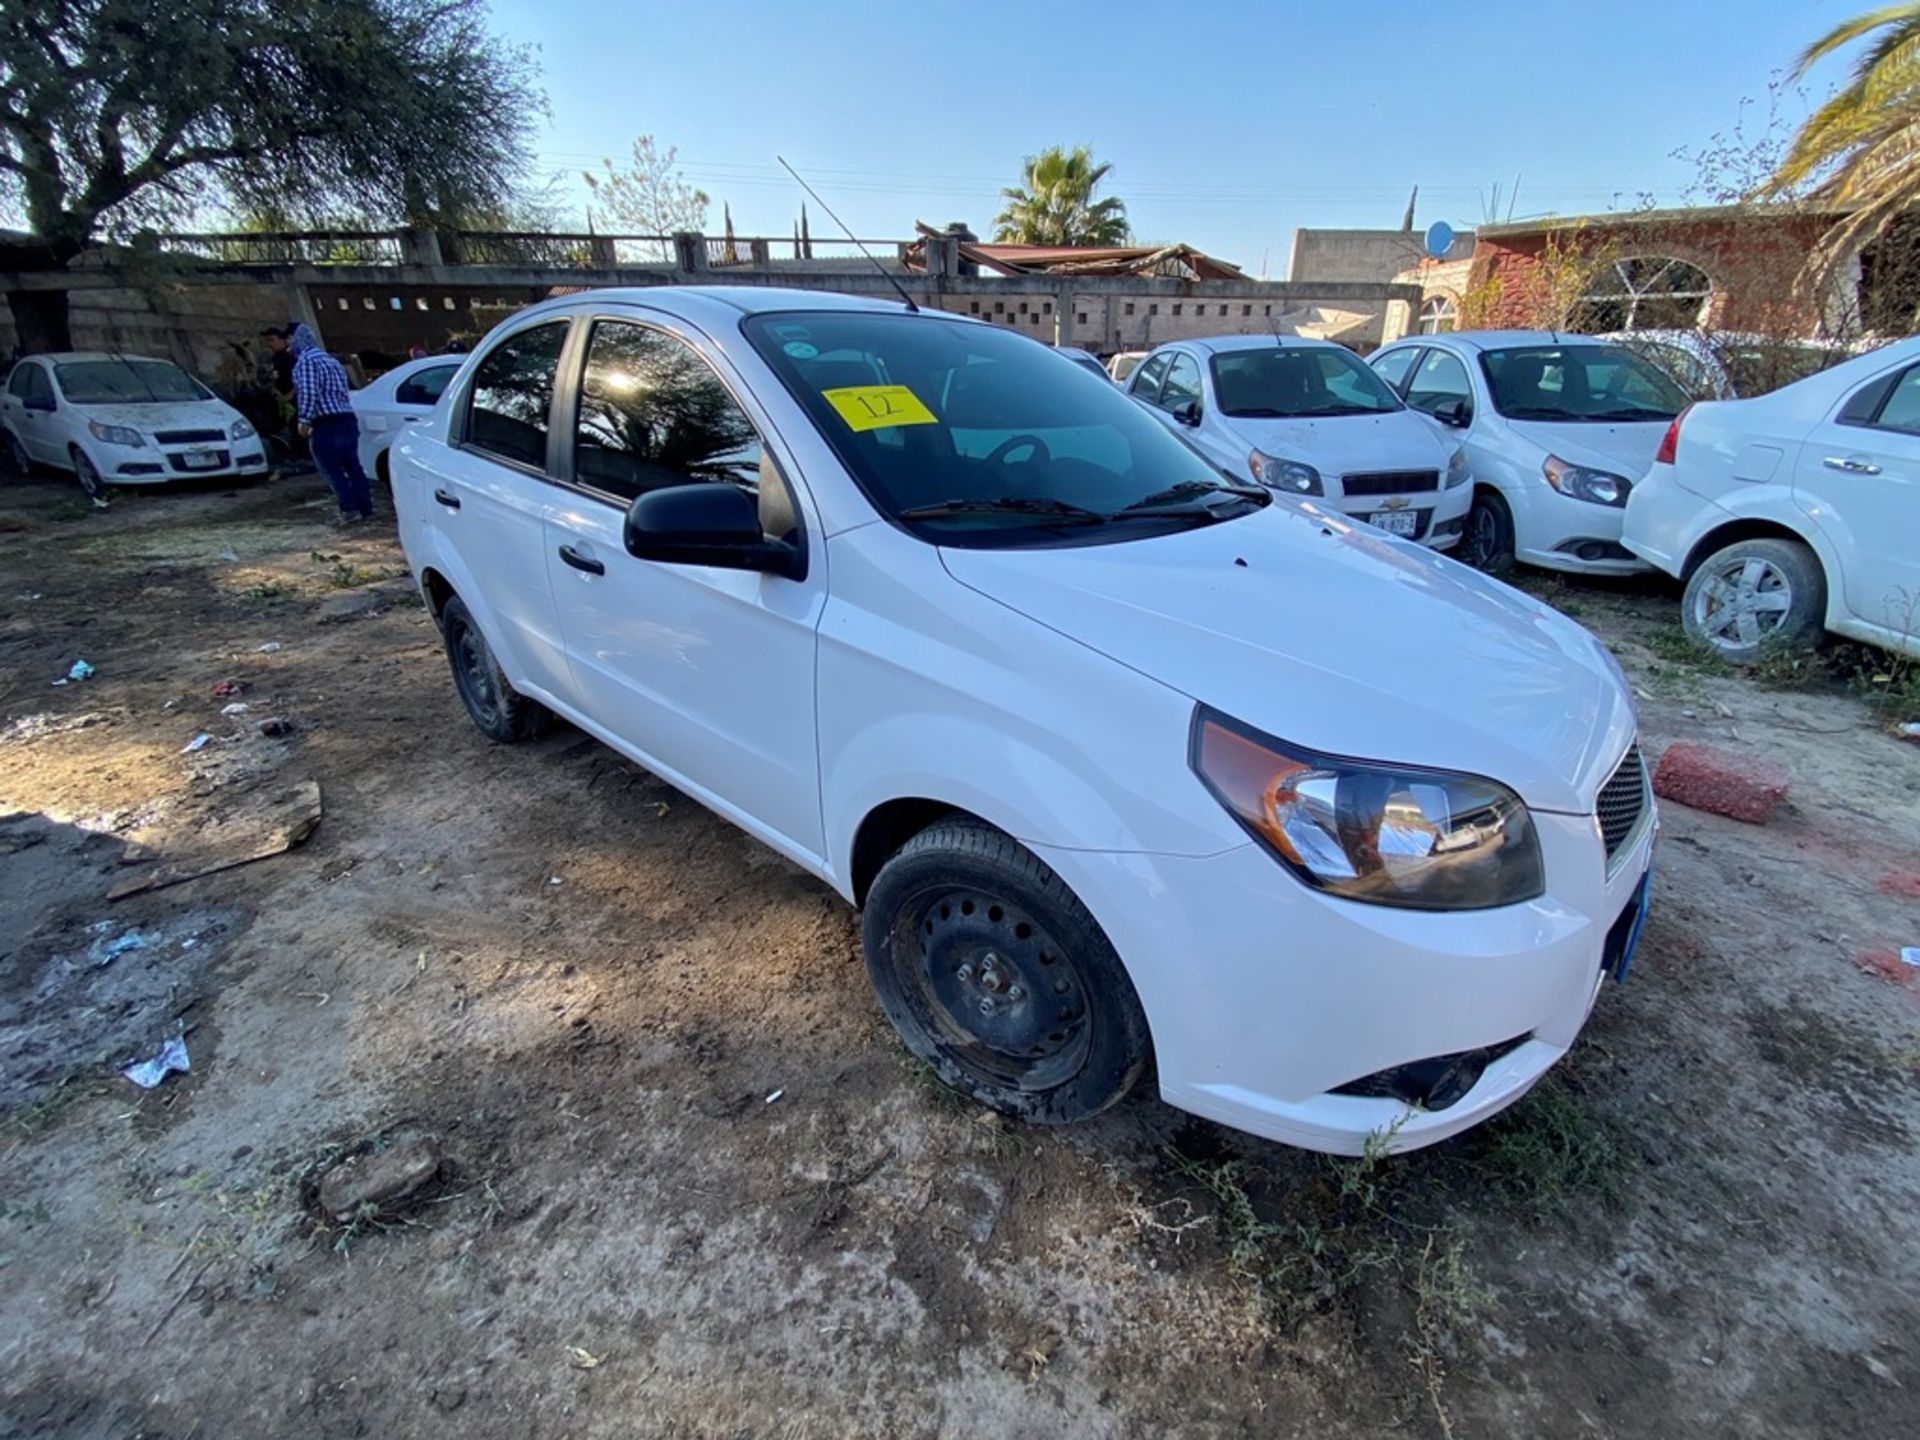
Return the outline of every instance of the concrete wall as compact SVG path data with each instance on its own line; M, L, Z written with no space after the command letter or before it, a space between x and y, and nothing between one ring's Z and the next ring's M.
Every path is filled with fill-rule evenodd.
M1287 278L1292 282L1390 282L1425 258L1423 233L1398 230L1304 228L1295 230ZM1472 253L1473 234L1463 232L1456 237L1446 259L1465 259Z

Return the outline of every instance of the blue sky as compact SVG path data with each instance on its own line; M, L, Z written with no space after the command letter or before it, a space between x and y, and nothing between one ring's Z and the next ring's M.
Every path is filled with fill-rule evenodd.
M570 207L585 200L577 172L646 132L678 148L686 177L714 196L713 229L725 199L740 234L789 234L800 197L773 160L777 152L798 166L862 237L904 237L914 221L967 220L984 235L1024 155L1054 143L1087 143L1115 166L1111 182L1144 240L1185 241L1280 278L1296 226L1393 226L1417 182L1421 222L1479 223L1496 182L1505 198L1519 177L1517 214L1572 213L1684 201L1696 170L1673 155L1739 123L1743 96L1765 112L1768 86L1811 38L1868 0L1570 0L1223 4L1207 0L841 4L730 0L711 5L493 0L496 27L538 47L553 115L536 140L541 171L558 172ZM1780 107L1793 120L1829 91L1841 71L1828 65Z

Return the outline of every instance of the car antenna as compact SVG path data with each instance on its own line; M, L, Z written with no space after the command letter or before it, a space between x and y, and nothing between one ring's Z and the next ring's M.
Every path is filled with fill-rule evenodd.
M909 312L918 313L920 308L894 274L888 271L882 264L853 233L824 200L783 157L776 155L776 159L806 192L846 234L848 239L894 288Z

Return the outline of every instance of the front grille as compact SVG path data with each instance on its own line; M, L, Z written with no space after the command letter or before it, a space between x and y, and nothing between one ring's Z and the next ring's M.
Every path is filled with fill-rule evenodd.
M155 439L162 445L182 445L212 443L218 443L225 438L224 432L217 429L185 429L181 430L155 431Z
M1647 774L1637 742L1631 747L1599 793L1596 808L1607 855L1611 860L1635 831L1647 805Z
M1438 470L1414 471L1376 472L1346 475L1341 477L1342 492L1349 496L1375 496L1437 491L1440 487Z
M173 470L178 473L190 475L208 473L229 467L231 460L230 452L222 449L214 452L217 457L217 463L210 466L188 466L183 454L171 455L167 457Z

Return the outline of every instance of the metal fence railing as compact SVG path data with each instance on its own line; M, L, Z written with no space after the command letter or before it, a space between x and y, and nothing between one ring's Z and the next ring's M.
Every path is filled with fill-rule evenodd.
M601 269L661 265L679 267L697 264L680 253L681 237L665 235L398 229L382 231L314 231L145 234L138 242L170 254L231 266L396 266L410 263L526 269ZM707 269L748 268L795 260L858 261L861 243L882 262L896 263L906 243L895 240L852 241L782 237L696 236Z
M405 262L404 236L399 231L308 231L302 232L164 233L151 236L151 242L164 251L229 265L395 265Z

